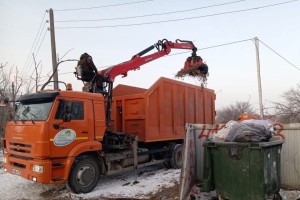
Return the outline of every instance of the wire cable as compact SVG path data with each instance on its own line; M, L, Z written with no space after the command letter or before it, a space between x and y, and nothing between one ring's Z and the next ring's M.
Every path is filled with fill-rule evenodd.
M260 42L270 50L284 60L293 67L297 69L298 70L300 70L300 68L295 65L281 55L265 43L259 39Z
M38 39L33 51L34 52L35 52L38 46L38 42L39 43L43 32L41 30L41 32ZM43 28L44 31L45 26L47 23L48 22L45 22ZM47 32L47 27L46 30L45 32Z
M45 30L46 30L43 37L41 38L43 38L41 42L40 41L43 31L44 27L45 29L46 22L45 22L43 27L40 33L37 41L32 51L31 50L31 57L32 55L32 54L36 55L36 53L34 53L38 47L37 53L38 52L40 48L42 43L43 43L44 38L47 31L47 27ZM28 59L28 62L26 66L25 66L27 73L24 71L21 76L22 78L25 74L26 77L28 74L28 70L29 72L32 67L34 62L32 57L29 58L31 59Z
M49 29L45 29L45 31L42 39L36 52L34 55L37 56L43 43L48 30ZM32 58L32 62L31 62L27 71L27 72L24 73L22 77L25 76L27 76L29 71L31 70L29 69L33 66L34 62Z
M216 45L208 47L206 47L198 49L199 50L204 50L213 48L225 46L233 44L240 43L248 41L251 41L253 39L244 39L246 40L241 40L227 43Z
M55 9L53 10L59 12L66 11L72 11L85 10L94 9L105 8L112 7L121 6L134 4L143 3L151 1L155 1L153 0L141 0L143 1L139 1L127 2L118 4L114 4L102 6L89 7L81 8L77 8L61 9Z
M197 10L209 8L216 7L233 4L242 2L248 0L240 0L236 1L233 1L225 3L206 6L195 8L183 10L171 11L172 12L156 13L152 14L140 15L124 17L111 18L95 19L91 19L73 20L62 20L54 21L59 23L64 22L85 22L102 21L109 21L118 20L131 19L140 18L157 16L173 14L188 12Z
M35 55L37 56L40 50L41 46L42 45L48 30L49 29L46 29L41 42Z
M225 12L217 13L206 15L190 17L174 19L172 20L166 20L147 22L138 23L128 24L111 25L97 26L84 26L64 27L56 27L56 29L83 29L94 28L92 29L98 28L96 29L103 28L107 28L126 27L135 26L146 25L162 23L166 23L180 21L195 19L210 17L228 14L240 13L243 12L255 10L272 7L290 3L300 1L298 0L289 0L291 1L280 2L282 3L271 4L263 6L256 7L245 9L238 10Z
M198 49L199 50L204 50L226 46L239 43L250 41L253 41L253 39L243 39L245 40L241 40L230 42L217 45L210 46ZM272 51L277 55L283 59L291 65L297 69L300 70L297 66L293 64L285 58L282 56L269 46L263 42L259 39L260 42ZM175 56L181 54L190 53L190 51L187 51L183 52L175 53L167 55L168 56ZM59 73L59 75L70 74L74 74L74 72L66 72L62 73ZM49 77L47 76L41 76L40 78ZM99 67L102 68L104 67Z
M204 50L214 48L225 46L234 44L238 43L247 42L245 41L250 41L253 39L245 39L243 40L242 40L231 42L221 44L207 47L202 48L198 48L198 50ZM172 56L181 54L190 53L190 51L186 51L182 52L170 54L167 56Z
M36 42L36 38L37 39L40 32L41 31L42 33L42 29L41 28L45 19L46 13L47 13L46 10L43 16L39 27L33 42L31 48L29 52L26 60L22 70L21 73L22 75L29 61L30 56L32 52L34 46Z

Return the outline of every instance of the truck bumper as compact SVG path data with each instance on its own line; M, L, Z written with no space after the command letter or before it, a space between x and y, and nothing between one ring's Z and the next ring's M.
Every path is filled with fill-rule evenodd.
M40 183L57 184L65 183L67 179L68 173L65 173L69 170L68 165L64 164L70 162L58 162L63 164L60 165L54 164L53 160L47 159L40 159L20 158L16 156L7 154L4 154L4 160L6 161L3 166L6 172L19 176L20 176L26 179ZM42 168L43 169L39 172L33 171L34 165L40 167L40 169Z

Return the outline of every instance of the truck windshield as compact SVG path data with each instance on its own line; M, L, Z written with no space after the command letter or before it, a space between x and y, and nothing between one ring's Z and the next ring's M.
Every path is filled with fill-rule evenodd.
M25 102L20 102L14 118L15 121L33 121L31 120L38 121L43 121L47 119L49 115L51 107L52 107L53 101L49 101L33 102L27 101Z

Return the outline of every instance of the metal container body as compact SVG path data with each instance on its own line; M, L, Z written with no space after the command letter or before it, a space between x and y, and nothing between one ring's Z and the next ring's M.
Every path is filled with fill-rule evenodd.
M185 124L188 123L214 124L215 120L215 92L212 90L162 77L147 90L143 91L143 89L123 85L115 88L115 95L113 100L112 119L112 124L111 129L115 131L120 131L132 134L137 135L140 141L147 142L165 141L172 140L183 139L185 132ZM128 96L125 92L128 91Z
M271 197L280 190L280 167L281 163L280 159L281 155L282 141L278 139L278 141L255 143L218 142L218 143L207 142L206 146L207 150L206 156L210 156L211 159L204 159L207 161L211 160L210 166L213 174L213 180L216 191L221 198L232 200L264 200ZM208 173L204 176L208 177L212 173Z

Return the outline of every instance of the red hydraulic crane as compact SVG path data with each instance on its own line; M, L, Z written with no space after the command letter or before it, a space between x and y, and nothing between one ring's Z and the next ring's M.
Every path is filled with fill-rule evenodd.
M78 63L75 74L77 78L85 83L84 90L89 92L102 93L107 99L106 113L108 126L110 123L110 113L112 97L112 92L114 79L119 75L126 77L129 70L136 70L140 68L140 66L155 60L169 54L171 51L171 49L183 49L192 50L192 54L185 62L183 71L186 71L187 74L190 73L190 69L197 70L197 74L204 74L204 75L208 73L208 69L207 65L203 63L202 58L196 54L197 50L193 42L184 40L180 40L178 39L174 42L163 39L154 44L135 55L129 61L123 62L113 66L107 68L98 72L98 71L92 60L92 57L86 53L82 54ZM154 49L158 50L157 52L144 56L145 54L149 52Z

